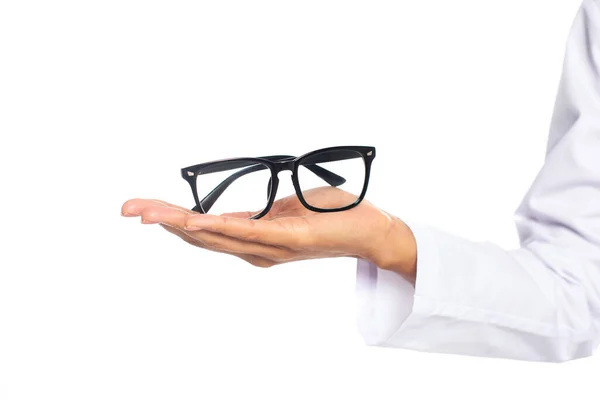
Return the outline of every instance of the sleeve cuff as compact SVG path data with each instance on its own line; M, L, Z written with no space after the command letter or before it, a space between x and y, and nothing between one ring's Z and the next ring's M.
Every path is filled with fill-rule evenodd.
M381 269L367 260L359 259L357 265L356 299L357 303L357 325L359 332L367 345L382 346L386 344L402 326L405 321L413 312L415 296L427 297L431 293L435 293L435 288L431 287L437 280L430 277L435 274L439 263L438 256L433 240L425 227L413 223L408 224L417 242L417 274L415 286L395 272Z
M538 361L562 361L590 355L597 344L594 340L594 330L589 317L580 311L586 309L585 299L577 289L558 293L555 281L549 278L547 266L528 249L507 252L496 246L486 243L474 243L424 225L408 224L417 242L417 270L415 287L395 272L384 270L365 260L359 260L357 272L358 329L367 345L401 348L422 351ZM545 261L556 264L554 252L545 248ZM556 322L561 317L562 325Z

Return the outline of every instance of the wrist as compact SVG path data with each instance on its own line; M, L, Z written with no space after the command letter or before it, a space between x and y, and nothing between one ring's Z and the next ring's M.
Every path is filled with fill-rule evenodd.
M417 254L417 247L415 238L409 227L397 217L387 215L389 223L383 232L379 235L379 239L374 242L374 247L370 253L368 260L382 269L393 271L399 274L409 281L414 284L416 280Z

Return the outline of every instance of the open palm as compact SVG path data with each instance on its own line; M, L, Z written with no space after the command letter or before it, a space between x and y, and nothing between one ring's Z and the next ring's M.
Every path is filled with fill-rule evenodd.
M141 216L143 223L158 223L168 231L195 246L236 256L256 266L265 267L292 261L316 258L348 256L368 259L385 266L392 254L389 238L396 219L366 201L349 210L338 212L320 213L307 210L294 195L276 201L267 215L258 220L247 219L257 210L251 210L221 215L201 214L158 200L135 199L127 201L122 208L123 216ZM334 187L322 187L304 193L307 202L334 208L349 204L355 196Z

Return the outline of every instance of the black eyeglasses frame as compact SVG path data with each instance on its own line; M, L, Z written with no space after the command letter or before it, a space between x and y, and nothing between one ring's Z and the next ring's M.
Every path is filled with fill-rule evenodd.
M201 213L209 212L202 206L203 202L199 199L196 182L197 176L202 174L225 171L254 164L262 164L269 168L271 175L271 185L268 189L268 201L266 207L260 212L249 219L259 219L265 216L270 210L275 200L279 183L278 173L282 171L291 171L293 186L302 205L309 210L322 213L343 211L351 209L361 203L366 194L370 177L371 166L376 154L375 147L367 146L335 146L312 151L298 157L282 155L259 157L245 157L225 159L208 162L186 167L181 169L181 175L190 185L196 205L192 210ZM307 203L303 195L298 178L298 168L303 165L303 160L322 154L336 155L335 160L349 159L358 157L344 157L342 153L346 151L360 154L365 164L365 174L363 187L361 192L354 203L346 206L332 209L326 209L315 207ZM345 179L314 164L306 164L320 169L313 172L333 186L344 184ZM204 200L211 195L212 191ZM216 198L209 204L216 201Z

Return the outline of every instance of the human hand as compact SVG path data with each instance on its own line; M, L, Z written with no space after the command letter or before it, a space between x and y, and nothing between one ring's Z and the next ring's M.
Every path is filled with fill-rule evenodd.
M159 224L168 231L195 246L236 256L256 266L267 267L286 262L309 259L346 256L367 259L381 268L395 271L414 282L416 271L416 244L411 231L403 222L379 209L365 200L352 209L340 212L320 213L308 210L300 202L296 195L277 200L267 215L258 220L247 219L255 212L240 212L221 215L201 214L158 200L132 199L122 205L122 216L140 216L143 224ZM352 195L334 187L324 187L305 192L304 196L313 204L323 204L333 208L350 203L348 197Z

